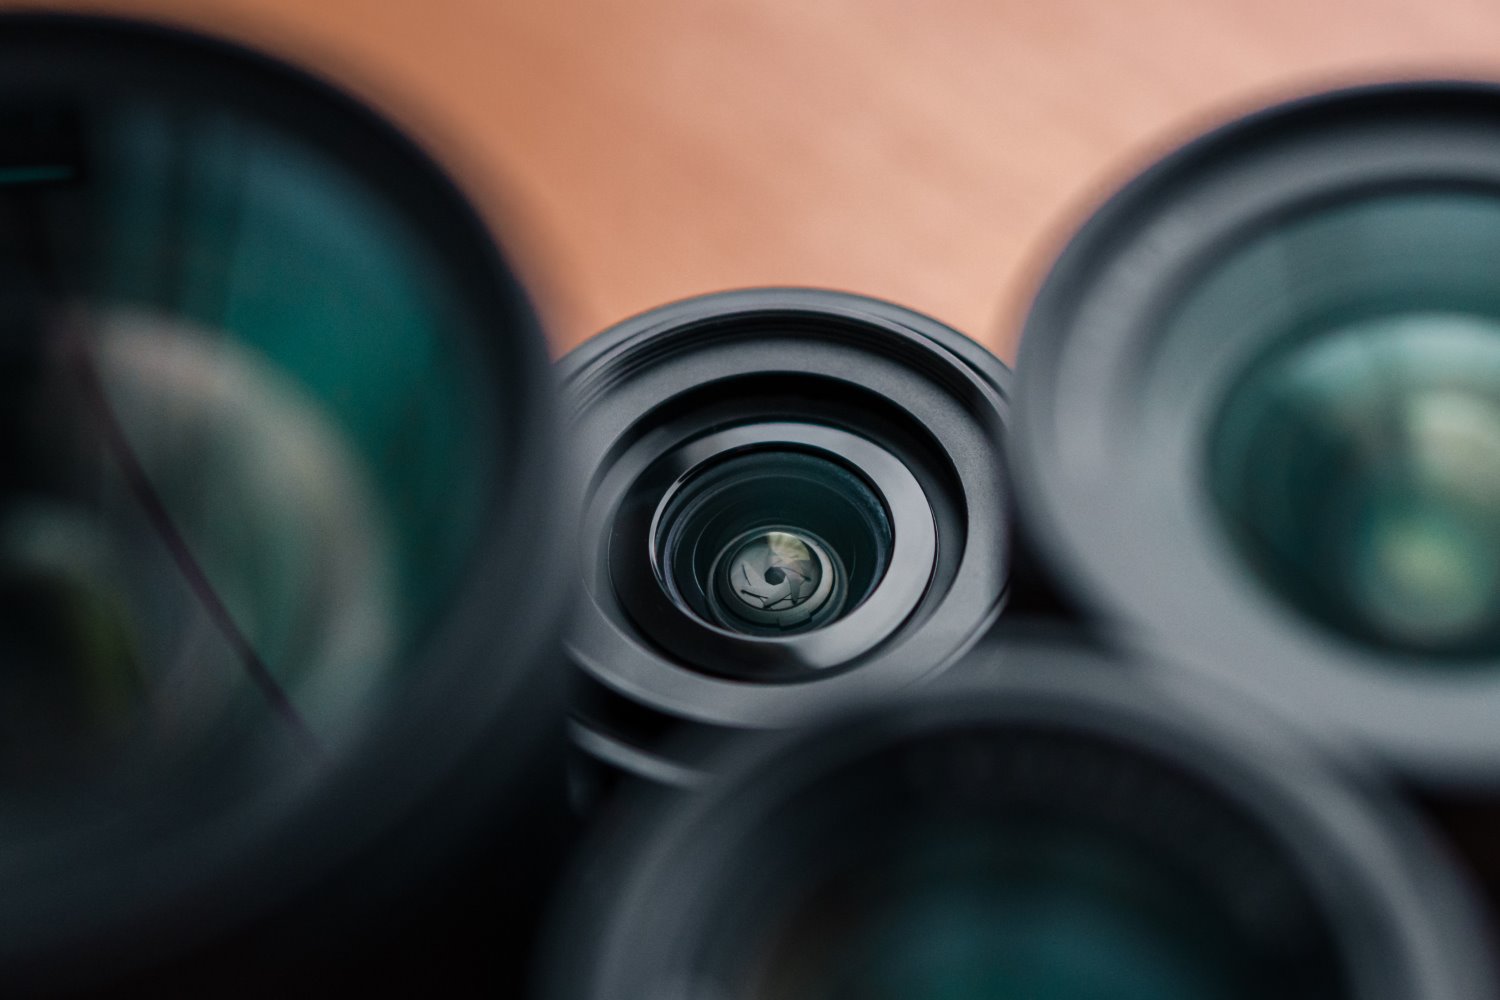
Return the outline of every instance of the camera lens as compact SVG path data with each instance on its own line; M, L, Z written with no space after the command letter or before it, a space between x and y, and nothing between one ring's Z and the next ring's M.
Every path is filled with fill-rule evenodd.
M439 844L406 840L404 857L376 847L419 813L430 833L450 808L436 794L507 716L515 728L473 809L528 788L563 704L541 667L564 579L552 560L545 351L528 303L469 206L434 163L374 114L324 85L254 54L175 32L103 20L35 16L0 19L0 610L0 976L100 976L198 942L311 892L358 855L379 859L387 886L439 853ZM84 970L73 958L97 945L100 959Z
M658 517L656 551L666 592L702 620L746 635L779 635L820 627L857 605L879 584L892 547L892 531L884 506L871 487L857 473L829 457L772 448L733 456L695 470L663 499ZM712 671L715 664L706 661L699 668Z
M689 781L688 769L664 744L686 729L704 736L791 725L800 714L866 692L901 687L938 673L986 630L1000 610L1008 575L1006 483L995 440L1005 412L1006 369L977 345L931 319L876 300L832 292L764 289L705 296L643 314L591 340L562 362L583 499L578 539L585 596L566 643L583 680L575 708L575 736L585 752L581 769Z
M821 1000L912 997L1203 998L1477 998L1493 996L1481 916L1462 881L1412 815L1355 764L1329 756L1246 704L1165 669L1151 671L1071 645L1035 642L980 648L940 683L914 696L833 717L790 737L738 752L699 796L642 800L628 829L603 829L600 853L573 886L557 919L551 998L577 1000L638 996Z
M1357 641L1414 654L1423 662L1459 664L1500 654L1500 408L1500 299L1479 260L1500 246L1500 198L1474 194L1386 196L1318 213L1269 235L1281 256L1302 256L1313 245L1358 246L1362 234L1386 248L1368 262L1359 255L1341 265L1338 281L1300 290L1297 308L1308 320L1285 333L1228 393L1209 445L1212 492L1246 563L1308 615ZM1196 292L1205 309L1209 298L1234 295L1233 286L1254 278L1236 273L1246 258L1227 260ZM1444 272L1443 280L1412 288L1410 274L1428 269ZM1408 275L1405 290L1391 284L1394 267ZM1390 258L1415 253L1421 258L1398 263ZM1252 243L1243 255L1268 252Z
M1500 685L1500 343L1500 303L1487 265L1500 253L1500 144L1493 142L1500 92L1478 84L1401 84L1319 96L1253 116L1194 142L1142 175L1096 213L1055 264L1026 325L1014 455L1030 537L1074 597L1098 616L1140 628L1156 646L1268 699L1313 725L1358 740L1423 782L1490 783L1500 736L1492 720Z

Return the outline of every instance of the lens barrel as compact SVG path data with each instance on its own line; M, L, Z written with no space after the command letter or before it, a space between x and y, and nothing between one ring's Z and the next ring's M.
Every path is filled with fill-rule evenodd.
M549 1000L607 1000L637 996L760 1000L940 996L1319 998L1475 1000L1495 996L1479 914L1445 857L1410 814L1369 774L1190 673L1150 670L1067 642L984 643L934 685L903 699L872 703L739 752L697 796L641 798L624 827L603 829L558 914Z
M1006 413L1008 370L982 348L938 322L885 302L828 291L763 289L703 296L640 315L590 340L560 363L573 418L569 430L583 495L578 544L584 597L567 637L568 654L581 675L574 730L585 764L603 777L621 772L671 783L693 780L692 770L661 747L683 731L718 734L791 725L802 715L865 693L901 688L936 675L986 630L1000 611L1007 585L1009 499L996 441Z
M1500 777L1500 582L1500 306L1491 266L1500 250L1500 89L1482 84L1410 83L1329 93L1261 112L1190 143L1125 186L1081 228L1053 267L1025 325L1012 455L1025 533L1060 587L1092 615L1138 632L1144 642L1260 697L1311 726L1366 745L1422 785L1493 786Z
M94 18L5 16L0 27L0 595L0 989L104 983L194 945L217 946L251 924L264 931L253 950L214 972L272 964L271 942L320 957L347 943L355 928L396 924L400 895L457 854L461 834L489 838L497 896L520 896L540 859L509 856L561 794L563 687L549 666L567 582L556 553L551 384L537 319L491 236L439 166L381 118L323 82L241 48L175 31Z

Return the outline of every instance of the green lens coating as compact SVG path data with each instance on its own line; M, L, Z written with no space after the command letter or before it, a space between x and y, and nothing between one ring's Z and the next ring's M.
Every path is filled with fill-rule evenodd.
M9 278L0 283L13 329L4 370L7 478L0 492L0 588L9 598L0 614L0 732L0 779L43 786L59 764L114 762L119 738L182 755L233 732L265 728L268 689L321 741L336 740L366 720L444 608L473 548L503 458L494 425L496 401L476 344L487 335L431 235L352 164L320 148L318 138L255 113L181 95L120 93L44 115L49 140L63 132L76 163L42 183L0 189L5 218L26 220L0 242ZM265 673L260 693L247 676L247 661Z
M1241 304L1272 261L1281 269L1279 312L1287 326L1229 392L1209 439L1209 491L1238 552L1266 586L1314 619L1357 641L1448 663L1500 654L1500 290L1491 268L1500 258L1500 202L1477 195L1391 197L1328 211L1269 235L1210 279L1192 311L1199 328L1213 313L1204 303Z

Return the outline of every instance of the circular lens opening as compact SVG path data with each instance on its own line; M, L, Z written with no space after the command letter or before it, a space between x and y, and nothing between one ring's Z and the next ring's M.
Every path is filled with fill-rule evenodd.
M658 512L654 555L661 583L671 598L704 620L738 633L773 636L800 633L833 622L854 608L872 591L886 571L893 537L888 514L872 488L859 476L832 459L797 450L769 449L716 460L693 472L663 500Z
M1500 654L1500 289L1487 266L1500 250L1500 203L1476 194L1381 199L1332 210L1268 235L1212 276L1198 300L1225 309L1242 306L1268 266L1281 268L1282 313L1286 327L1229 391L1209 439L1209 490L1238 553L1261 581L1312 619L1364 644L1452 662Z

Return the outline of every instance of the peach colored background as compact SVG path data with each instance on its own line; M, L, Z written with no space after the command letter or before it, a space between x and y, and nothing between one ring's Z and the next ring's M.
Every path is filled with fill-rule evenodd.
M629 314L693 292L763 283L815 284L876 294L934 314L1011 357L1025 299L1051 254L1086 209L1132 168L1194 130L1261 102L1334 83L1413 74L1500 77L1500 2L1493 0L645 0L95 0L23 6L132 12L240 38L317 69L379 104L437 149L495 221L536 287L559 351Z

